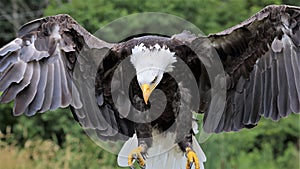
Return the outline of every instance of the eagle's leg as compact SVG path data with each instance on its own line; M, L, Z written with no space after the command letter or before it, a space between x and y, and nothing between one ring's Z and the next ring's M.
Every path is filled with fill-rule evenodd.
M200 166L197 154L193 151L192 146L192 139L194 132L192 129L193 117L192 113L187 107L183 106L181 111L179 113L176 120L176 141L175 141L179 146L181 150L185 153L187 159L186 168L187 169L191 169L192 165L195 165L195 169L200 169ZM189 97L184 97L188 95L188 93L181 93L181 94L186 102L189 103Z
M198 158L197 154L193 151L192 146L192 133L191 133L187 135L186 135L184 139L180 142L178 144L180 148L184 153L185 151L185 153L187 160L186 165L186 169L191 169L193 165L195 165L195 169L200 169L199 159Z
M131 169L134 169L133 165L133 161L136 160L142 169L145 169L146 167L145 160L145 156L143 154L144 150L145 152L145 147L142 145L139 146L131 151L128 157L128 165L129 165Z
M129 155L128 158L128 165L132 168L130 169L134 169L133 165L133 161L136 160L142 169L145 169L146 167L146 156L148 148L151 147L152 143L152 137L151 124L145 123L143 124L136 124L135 127L138 140L138 147L132 150Z
M187 163L186 164L186 169L191 169L193 165L194 163L195 165L195 169L200 169L200 167L199 160L197 154L190 148L192 147L187 147L186 150Z

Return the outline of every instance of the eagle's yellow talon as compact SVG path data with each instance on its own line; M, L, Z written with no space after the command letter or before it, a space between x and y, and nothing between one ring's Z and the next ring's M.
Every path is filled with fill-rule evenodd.
M133 164L133 160L137 160L137 161L141 168L145 168L146 164L145 166L145 162L144 158L141 153L143 152L144 148L141 146L140 146L137 148L132 150L129 155L128 158L128 164L132 169L133 167L132 168Z
M195 165L195 169L200 169L199 161L197 156L195 152L189 147L187 147L186 150L187 163L186 164L186 169L191 169L191 168L194 162Z

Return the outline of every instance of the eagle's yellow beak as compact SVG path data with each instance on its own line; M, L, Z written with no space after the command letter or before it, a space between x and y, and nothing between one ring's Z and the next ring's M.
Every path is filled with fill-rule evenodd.
M141 84L141 88L143 95L144 100L147 105L148 103L148 101L151 93L154 88L155 87L150 87L149 84L143 84L142 86Z

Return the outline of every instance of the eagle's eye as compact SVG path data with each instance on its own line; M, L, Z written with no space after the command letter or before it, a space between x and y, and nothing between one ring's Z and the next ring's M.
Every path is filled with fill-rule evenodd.
M156 82L157 78L157 76L154 76L156 77L152 80L151 84L154 84Z

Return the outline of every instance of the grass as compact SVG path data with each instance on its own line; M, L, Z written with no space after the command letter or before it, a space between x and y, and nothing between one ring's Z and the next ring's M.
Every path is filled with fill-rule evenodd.
M101 168L106 169L114 169L118 168L116 165L116 156L109 153L105 151L99 147L88 138L81 139L70 135L66 135L66 143L61 147L52 140L43 140L40 138L33 138L26 141L24 145L19 145L15 139L14 141L15 136L8 130L8 134L4 135L0 133L0 168L11 169L51 169L55 168L62 169L82 169L86 168L91 169L97 169Z

